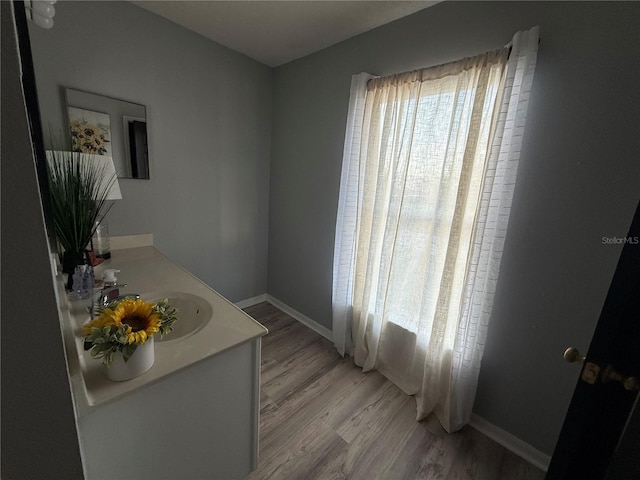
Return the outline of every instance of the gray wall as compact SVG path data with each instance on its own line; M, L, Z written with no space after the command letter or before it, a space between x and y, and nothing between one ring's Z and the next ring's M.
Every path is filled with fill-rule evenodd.
M562 351L570 344L586 351L620 252L619 246L602 245L602 236L624 237L638 200L640 135L638 136L640 68L637 49L640 44L640 3L550 2L445 2L274 70L274 79L270 206L268 292L326 327L331 327L331 286L333 247L342 151L351 75L364 71L382 75L437 64L497 48L509 42L515 31L541 25L541 42L510 225L474 410L477 414L550 455L577 378L577 367L562 364Z
M124 200L118 202L108 217L112 235L154 232L157 245L168 255L234 301L267 292L325 326L331 327L331 273L336 209L350 76L361 71L383 75L453 60L505 45L516 31L540 24L542 39L511 222L475 407L476 414L550 454L577 377L577 368L562 364L561 351L569 344L586 350L621 248L602 244L602 236L624 236L637 201L640 166L633 156L640 149L638 101L640 78L637 53L640 5L632 3L524 2L446 2L294 62L272 70L127 3L57 3L56 25L52 31L32 30L43 117L55 127L62 123L64 87L74 87L147 105L152 180L121 180ZM269 219L268 284L266 278L267 214Z
M58 134L65 123L64 87L69 87L146 105L151 180L120 179L123 200L116 202L108 217L111 236L153 232L157 248L234 302L266 292L269 164L272 72L270 68L163 19L127 2L61 2L56 5L55 27L48 31L29 23L44 129ZM126 271L119 278L126 283Z
M2 43L1 133L2 137L1 152L1 287L2 309L1 336L2 395L1 406L2 478L6 480L49 478L79 479L83 477L72 402L49 259L49 254L20 76L20 70L11 2L0 2Z

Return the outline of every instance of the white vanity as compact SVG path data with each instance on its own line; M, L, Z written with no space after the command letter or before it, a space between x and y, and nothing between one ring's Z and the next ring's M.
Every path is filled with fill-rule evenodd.
M140 294L148 299L164 296L199 300L207 304L203 310L207 317L195 331L183 332L173 339L168 334L163 341L155 341L155 364L142 376L123 382L113 382L107 379L100 360L93 359L83 348L80 327L90 318L86 311L90 301L68 301L60 278L59 284L59 302L85 476L89 480L156 480L243 479L256 467L258 448L260 354L261 338L268 332L265 328L220 295L170 260L152 246L113 250L112 258L96 268L96 279L106 267L119 269L118 282L128 284L119 293Z

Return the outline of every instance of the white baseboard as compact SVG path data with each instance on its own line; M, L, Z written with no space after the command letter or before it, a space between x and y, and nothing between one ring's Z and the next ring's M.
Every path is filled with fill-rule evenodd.
M284 312L296 320L332 342L333 342L333 338L332 331L296 310L274 297L268 294L263 294L234 303L238 308L243 309L257 304L266 301L270 303Z
M267 294L262 294L257 296L237 302L235 302L235 304L238 308L242 309L267 301Z
M333 342L333 338L332 331L308 317L292 308L271 295L267 294L267 301L289 315L293 318L324 337Z
M547 472L551 457L504 430L492 424L475 414L472 414L469 425L504 447L542 470Z

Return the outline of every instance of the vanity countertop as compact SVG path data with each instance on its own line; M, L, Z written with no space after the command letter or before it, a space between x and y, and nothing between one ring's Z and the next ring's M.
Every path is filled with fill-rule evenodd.
M100 359L93 359L88 351L84 351L81 326L89 320L88 308L90 300L68 301L61 278L59 282L58 293L70 376L79 417L89 413L97 406L117 399L188 367L200 361L261 337L267 333L267 329L222 296L185 270L173 262L152 246L116 250L112 252L112 258L95 268L95 277L100 279L105 268L119 269L118 282L128 284L120 290L120 294L139 294L143 296L159 292L184 292L202 297L211 304L213 311L212 319L195 334L173 341L155 342L155 363L151 369L139 377L123 382L114 382L107 379Z

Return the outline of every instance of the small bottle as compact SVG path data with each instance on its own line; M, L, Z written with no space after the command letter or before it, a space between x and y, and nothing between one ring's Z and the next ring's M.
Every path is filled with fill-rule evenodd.
M83 269L84 265L77 265L73 274L72 281L72 291L71 296L74 298L81 298L83 287Z
M83 277L82 298L89 298L93 291L94 283L94 276L93 267L90 265L86 265L84 271Z

